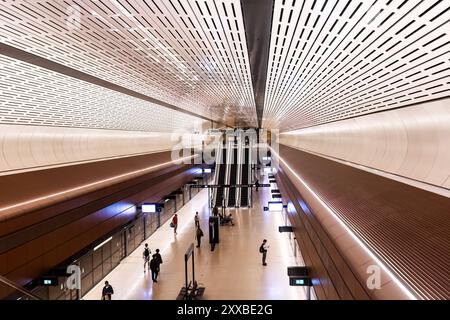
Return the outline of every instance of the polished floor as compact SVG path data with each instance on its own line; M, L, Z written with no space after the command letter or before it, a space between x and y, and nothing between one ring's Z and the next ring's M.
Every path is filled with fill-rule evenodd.
M194 242L194 215L197 210L201 216L201 226L205 234L200 248L195 248L195 279L206 288L203 299L232 300L255 300L290 299L301 300L306 298L306 287L290 287L286 267L293 265L302 265L302 259L293 239L286 233L278 233L278 226L285 225L285 214L264 212L262 208L269 201L270 189L265 187L255 194L253 209L243 209L231 210L235 219L235 226L220 226L220 242L212 252L208 241L208 193L206 189L199 193L178 212L179 219L178 234L174 235L173 231L168 222L146 240L153 253L156 248L160 249L164 263L161 266L161 271L157 283L153 283L149 272L144 273L142 254L143 245L126 258L102 281L83 297L83 299L96 300L100 299L104 281L108 280L114 289L113 300L135 300L156 299L175 300L185 280L184 254L189 245ZM258 250L263 238L268 240L269 248L266 267L261 264L261 255Z

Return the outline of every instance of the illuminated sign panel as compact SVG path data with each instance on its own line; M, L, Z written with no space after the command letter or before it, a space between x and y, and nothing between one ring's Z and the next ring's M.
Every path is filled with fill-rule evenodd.
M290 286L311 286L311 279L308 277L290 277Z
M44 277L40 279L40 285L43 286L57 286L58 284L58 277L54 277L50 276L51 277Z
M280 200L280 202L269 202L268 205L269 211L275 212L276 211L283 211L283 204Z
M156 213L157 211L156 204L143 204L142 207L142 212L145 213Z

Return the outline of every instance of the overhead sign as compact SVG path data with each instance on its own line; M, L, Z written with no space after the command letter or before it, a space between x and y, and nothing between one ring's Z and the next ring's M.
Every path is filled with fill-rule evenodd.
M280 233L285 232L293 232L293 227L291 226L279 226L279 231Z
M49 277L44 277L40 278L40 285L43 286L58 286L58 277L52 276L47 276Z
M288 267L287 270L288 276L308 276L309 274L309 272L308 267L304 266L290 266L292 267Z
M273 171L271 167L265 167L264 169L264 173L267 174L271 174Z
M155 213L157 212L157 208L156 204L143 204L142 207L142 212L145 213Z
M270 201L268 204L269 211L283 211L283 202L279 201Z
M308 277L290 277L289 280L290 286L311 286L311 279Z

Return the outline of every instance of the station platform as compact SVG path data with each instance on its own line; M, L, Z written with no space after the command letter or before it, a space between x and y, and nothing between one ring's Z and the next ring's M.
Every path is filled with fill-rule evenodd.
M263 212L263 207L269 200L270 192L268 188L261 188L258 193L254 192L254 203L253 208L226 209L234 215L234 226L227 225L220 227L220 243L215 246L215 250L211 251L208 234L208 193L206 189L200 192L178 211L179 226L175 236L169 221L163 225L95 287L81 299L88 300L101 300L101 292L105 281L109 281L114 289L113 300L175 300L184 284L185 276L184 253L192 242L196 245L194 216L196 211L199 211L201 227L205 235L202 239L201 248L195 248L195 275L197 282L206 288L202 299L207 300L224 300L228 299L239 300L302 300L307 298L306 287L290 287L286 267L294 265L302 265L302 257L293 239L289 239L289 234L278 232L278 226L286 224L284 213ZM152 253L159 247L163 262L157 283L153 283L149 272L144 273L142 254L144 243L148 243ZM267 257L267 266L262 265L259 247L263 239L267 239L270 246Z

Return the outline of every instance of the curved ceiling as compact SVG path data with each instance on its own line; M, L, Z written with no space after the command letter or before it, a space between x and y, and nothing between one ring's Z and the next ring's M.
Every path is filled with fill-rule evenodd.
M229 122L235 119L242 119L249 125L256 126L256 115L242 14L239 1L144 0L140 1L114 0L94 1L20 0L16 1L5 1L0 8L0 42L20 49L140 93L219 122Z
M160 119L178 118L167 130L182 126L179 121L192 122L183 113L231 125L257 126L259 116L263 127L290 131L411 105L450 96L450 3L443 0L259 0L272 19L270 36L267 44L257 31L258 22L252 15L252 6L241 6L240 0L17 0L6 0L0 8L0 46L7 45L107 82L155 101L146 111L166 114ZM41 69L10 60L11 56L0 59L1 69L10 70L11 65L27 72L2 74L0 123L25 123L26 113L30 123L52 125L38 112L30 112L30 106L53 113L55 101L49 98L51 86L56 86L59 93L69 89L71 80L58 77L58 84ZM124 111L113 113L117 118L108 128L123 128L127 130L160 130L157 123L149 122L145 125L136 125L120 115L129 113L130 119L142 117L146 105L124 97L120 98L114 96L108 103L93 99L90 103L82 99L82 104L104 106L97 108L98 119L87 119L103 128L102 121L116 105ZM268 55L257 60L247 45L248 35L253 35L251 46ZM73 98L67 93L56 95L62 105L73 106ZM265 68L253 66L253 60L267 61L267 72L260 74ZM72 123L66 119L68 126L86 126L75 118ZM30 104L26 97L35 93L41 97ZM265 84L256 88L258 98L255 103L254 83ZM73 89L84 91L80 82ZM32 90L25 94L15 94L21 90ZM36 80L42 84L32 88Z
M177 130L201 129L204 120L193 116L163 108L158 105L121 93L27 63L0 55L0 123L4 124L27 125L36 125L60 127L69 127L97 129L108 129L134 131L144 131L171 132Z
M277 127L284 131L303 128L409 105L420 102L450 96L450 2L442 0L304 0L276 0L274 12L263 121L263 126L271 128Z

